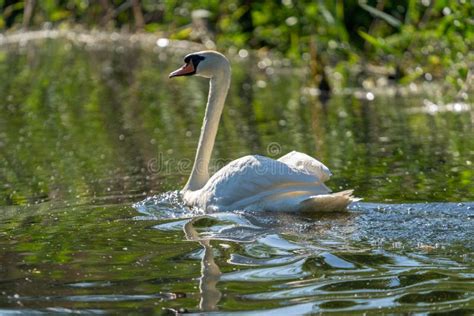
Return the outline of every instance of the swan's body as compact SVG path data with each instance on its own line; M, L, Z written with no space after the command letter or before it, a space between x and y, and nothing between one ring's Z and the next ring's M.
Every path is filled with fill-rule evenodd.
M231 73L230 65L227 59L219 53L211 51L206 51L191 54L185 57L185 66L170 74L170 77L196 74L210 79L210 86L209 97L196 156L191 175L186 185L181 192L184 202L188 205L210 211L251 210L282 211L329 211L344 210L354 199L351 190L331 194L329 188L324 185L331 175L329 169L317 160L305 154L293 151L277 160L257 155L246 156L233 161L222 168L210 178L208 172L210 160L220 118L229 86Z

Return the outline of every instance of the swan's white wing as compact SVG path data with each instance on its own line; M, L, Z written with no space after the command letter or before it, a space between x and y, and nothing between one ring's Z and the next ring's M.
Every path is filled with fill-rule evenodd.
M328 168L324 164L312 157L306 154L300 152L292 151L277 160L297 169L316 176L320 181L325 182L333 175Z
M320 175L326 180L328 176L319 165L325 166L315 160L310 166L308 163L302 164L302 155L292 157L295 159L288 159L291 163L287 164L285 160L275 160L261 156L246 156L233 161L221 169L211 177L203 189L199 190L193 198L198 203L193 203L205 208L209 208L217 210L241 209L251 205L266 203L271 200L275 201L280 200L281 206L295 205L309 196L331 192L322 182Z

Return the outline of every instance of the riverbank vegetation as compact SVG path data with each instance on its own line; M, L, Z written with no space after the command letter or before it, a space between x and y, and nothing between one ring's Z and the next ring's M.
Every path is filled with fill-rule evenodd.
M315 83L322 89L330 89L336 80L340 86L363 85L365 78L377 78L371 81L377 84L389 81L399 84L406 84L418 81L442 81L458 91L466 91L472 83L470 78L474 67L474 6L472 1L422 0L391 1L341 0L298 1L290 0L275 1L229 0L190 1L110 0L93 1L77 0L0 0L0 30L5 33L48 28L118 31L127 33L146 32L162 37L200 42L210 48L240 52L244 54L249 50L276 55L285 58L297 65L308 65ZM327 77L335 74L337 80ZM328 76L328 67L332 70Z

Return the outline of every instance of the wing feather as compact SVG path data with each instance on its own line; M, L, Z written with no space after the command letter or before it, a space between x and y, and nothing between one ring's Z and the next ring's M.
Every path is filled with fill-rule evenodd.
M332 175L329 169L322 163L316 159L306 154L297 151L293 151L277 159L280 161L288 165L303 171L307 173L312 174L319 178L321 182L326 182Z
M254 203L259 199L268 199L273 195L280 194L294 190L303 188L315 194L322 194L331 192L322 182L329 178L330 172L322 163L306 155L297 152L293 152L277 160L258 155L246 156L233 161L221 169L211 177L205 186L202 190L207 196L203 197L207 202L208 207L214 205L221 209L227 207L233 207L247 203Z

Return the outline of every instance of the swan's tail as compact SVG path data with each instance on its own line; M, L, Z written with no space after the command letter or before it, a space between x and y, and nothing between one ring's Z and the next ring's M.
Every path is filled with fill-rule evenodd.
M361 200L360 198L357 198L352 195L353 190L347 190L339 192L330 194L317 195L311 196L311 197L300 202L300 210L304 212L331 212L346 211L349 204Z

